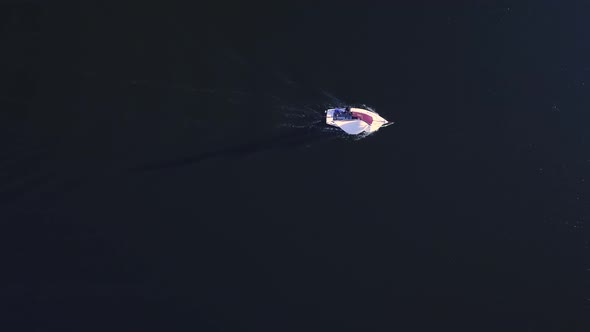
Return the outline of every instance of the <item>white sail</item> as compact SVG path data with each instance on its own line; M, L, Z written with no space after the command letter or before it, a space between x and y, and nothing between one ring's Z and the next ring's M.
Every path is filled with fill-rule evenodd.
M361 133L370 127L366 122L359 120L348 120L340 121L336 120L338 121L334 121L335 125L339 127L347 133L353 135L359 134Z

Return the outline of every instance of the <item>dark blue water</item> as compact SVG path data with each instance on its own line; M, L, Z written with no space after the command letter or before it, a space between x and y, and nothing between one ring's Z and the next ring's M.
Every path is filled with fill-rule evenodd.
M294 5L210 4L51 4L15 1L0 6L2 48L0 104L2 155L0 162L0 293L2 330L90 331L94 330L311 331L588 331L588 240L586 226L590 172L588 127L590 49L586 19L590 8L569 4L503 2L483 5L299 4ZM325 108L365 104L396 124L362 139L352 139L321 124Z

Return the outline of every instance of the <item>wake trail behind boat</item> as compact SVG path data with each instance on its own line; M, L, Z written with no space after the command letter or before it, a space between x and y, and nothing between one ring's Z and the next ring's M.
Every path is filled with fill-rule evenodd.
M198 154L187 156L174 160L153 163L131 168L128 170L134 173L143 173L159 171L176 168L192 166L204 162L215 159L228 158L243 158L271 150L276 150L288 148L295 148L308 145L336 137L328 134L324 131L311 128L307 128L277 135L270 137L242 144L231 146L221 149L209 151Z

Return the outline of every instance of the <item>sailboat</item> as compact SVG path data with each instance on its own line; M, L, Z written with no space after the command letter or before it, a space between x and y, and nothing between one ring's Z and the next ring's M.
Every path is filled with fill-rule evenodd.
M326 110L326 124L333 126L338 127L348 134L353 135L364 133L368 134L373 133L380 129L395 123L388 121L375 112L367 109L346 107L344 108L334 108Z

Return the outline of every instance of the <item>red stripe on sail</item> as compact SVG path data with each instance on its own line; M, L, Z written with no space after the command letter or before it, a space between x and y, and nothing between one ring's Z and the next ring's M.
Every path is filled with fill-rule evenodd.
M352 111L353 116L365 122L370 125L372 124L373 120L373 119L370 115L358 112L356 112Z

